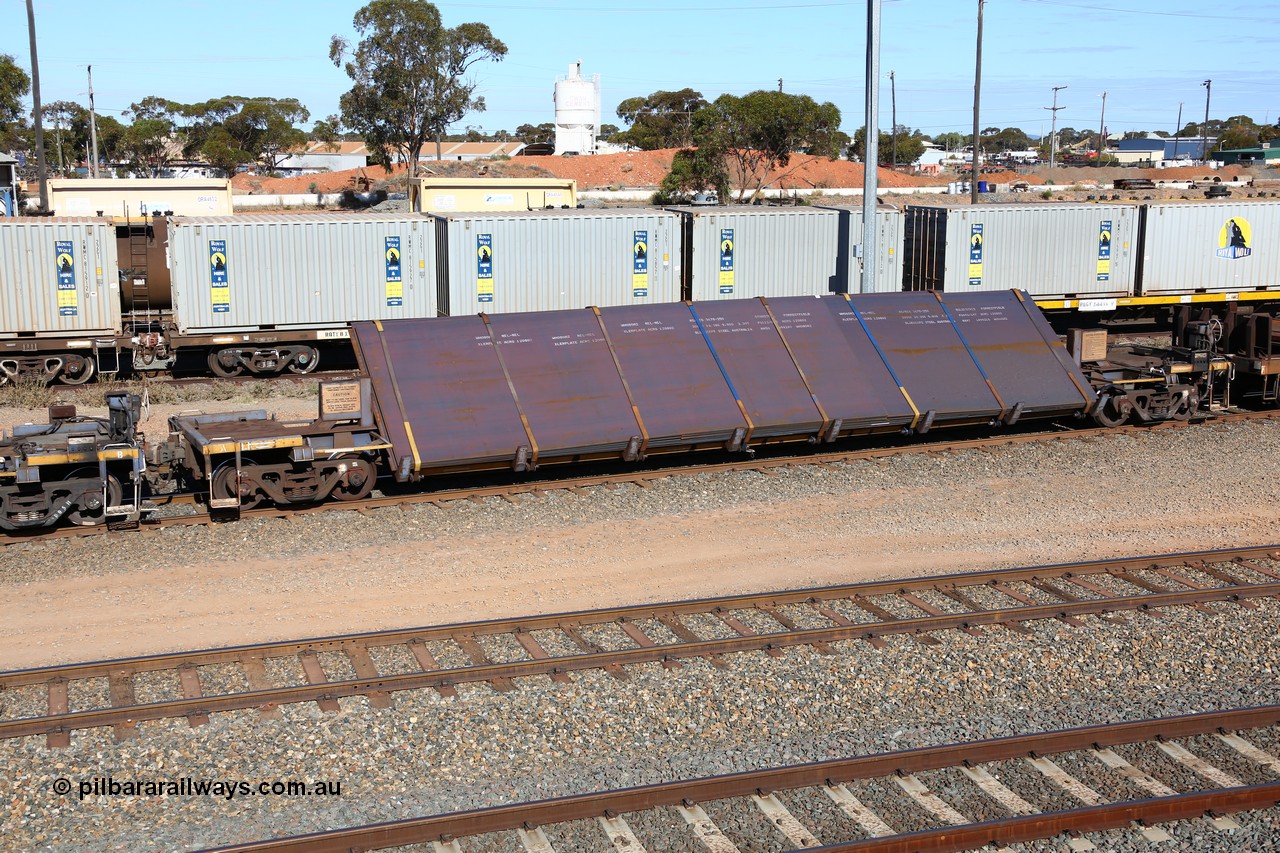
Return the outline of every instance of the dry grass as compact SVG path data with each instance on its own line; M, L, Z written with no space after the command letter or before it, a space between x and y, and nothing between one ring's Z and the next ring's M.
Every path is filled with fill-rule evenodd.
M48 386L38 380L23 380L0 388L0 406L34 410L47 408L50 404L71 403L80 406L100 405L108 393L119 392L146 395L150 403L160 405L219 401L249 404L258 404L275 399L316 399L320 380L286 381L264 380L248 382L232 382L216 380L195 384L177 384L165 381L109 381L77 386L56 385Z

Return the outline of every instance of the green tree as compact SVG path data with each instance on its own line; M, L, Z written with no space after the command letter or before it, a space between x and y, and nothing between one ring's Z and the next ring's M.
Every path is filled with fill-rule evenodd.
M832 103L817 104L811 97L766 90L761 90L739 97L727 94L694 114L694 139L699 149L707 149L706 156L720 157L732 181L739 189L739 201L758 198L766 182L786 176L793 152L802 152L835 159L848 141L848 136L839 130L840 112Z
M1220 150L1235 150L1260 147L1261 141L1257 127L1248 127L1241 125L1231 127L1220 135L1216 148Z
M318 142L323 143L326 150L333 152L338 151L338 144L341 139L342 129L340 115L330 115L325 119L315 121L310 134L310 138Z
M924 137L919 130L913 131L905 125L899 125L897 143L897 166L911 166L923 155L925 148ZM878 134L878 155L879 165L890 165L894 163L894 142L892 133L881 131ZM866 129L864 125L856 131L849 149L850 155L859 160L865 161Z
M634 97L624 100L617 108L616 113L631 126L628 130L618 133L612 141L645 150L655 150L669 148L687 148L693 144L693 115L709 105L701 93L686 88L677 92L657 91L645 97Z
M972 137L958 132L948 132L937 135L933 141L946 151L956 151L970 144Z
M345 38L332 36L329 55L335 66L343 67L354 86L339 99L344 123L360 133L376 162L389 169L394 157L407 164L410 180L416 175L419 152L426 141L443 136L448 126L472 111L484 111L484 98L475 94L477 85L464 77L471 67L482 60L500 61L508 51L484 23L465 23L453 28L444 28L438 7L424 0L373 0L354 14L353 26L362 37L353 50Z
M1033 147L1032 139L1021 129L1014 127L999 130L989 136L984 135L982 143L985 150L998 152L1009 151L1021 151Z
M553 141L555 136L555 123L548 122L537 125L523 124L516 128L515 135L527 144L542 143L549 143Z
M307 134L295 126L309 119L309 111L295 99L278 99L266 97L226 96L201 103L180 106L180 114L192 122L185 128L184 156L202 158L228 176L234 175L240 166L262 161L269 171L274 172L282 160L306 144Z
M714 191L723 204L730 196L730 182L724 158L716 152L706 148L693 149L681 149L675 153L670 171L662 180L655 202L662 204L688 202L695 194L709 189Z
M86 151L90 139L88 110L75 102L62 100L41 105L43 125L46 129L46 143L52 167L65 175L74 172L75 166L82 158L87 160Z
M25 137L26 121L23 108L23 100L30 90L31 82L26 72L17 65L13 57L9 55L0 55L0 150L6 151L25 146Z
M95 118L98 131L98 144L100 161L104 163L114 163L124 159L122 153L122 143L127 127L115 118L107 115L100 115Z
M132 123L124 131L120 140L120 159L127 162L129 171L137 175L157 177L173 162L175 156L181 149L178 144L177 121L181 105L156 96L149 96L132 105L125 113L133 117Z
M611 124L602 124L599 129L598 134L600 139L607 141L616 142L615 137L622 132L618 126Z

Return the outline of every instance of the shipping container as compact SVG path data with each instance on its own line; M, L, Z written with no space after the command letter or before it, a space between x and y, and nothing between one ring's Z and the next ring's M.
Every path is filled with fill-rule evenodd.
M863 210L861 206L820 206L839 212L837 270L838 292L858 293L863 292L887 293L902 290L903 217L898 209L889 205L879 205L876 214L875 281L872 287L863 289L862 277Z
M230 180L223 178L129 178L125 179L50 179L49 184L49 204L57 216L101 216L120 219L150 218L156 215L199 216L220 216L233 214Z
M1145 210L1145 241L1142 252L1142 295L1149 296L1270 290L1280 290L1280 201L1223 201L1215 202L1148 204Z
M651 207L517 212L434 214L437 237L438 277L437 310L442 317L482 313L495 314L605 306L651 304L681 300L678 215Z
M1059 204L908 206L904 213L903 285L905 290L932 290L950 292L988 292L1013 289L1025 290L1036 299L1097 298L1126 296L1132 292L1138 255L1139 209L1134 205Z
M410 211L427 213L462 211L524 211L551 208L574 208L577 204L576 181L572 179L550 178L456 178L418 177L409 186Z
M695 302L761 296L816 296L843 291L838 272L840 213L834 209L811 207L668 207L682 218L685 296Z
M34 334L41 337L80 336L114 336L122 331L115 227L109 220L92 218L6 218L0 221L0 335L8 338Z
M359 320L428 317L436 314L434 293L435 253L431 221L420 217L345 214L320 216L276 215L194 218L174 218L169 221L169 267L174 318L181 334L192 335L218 332L334 328Z

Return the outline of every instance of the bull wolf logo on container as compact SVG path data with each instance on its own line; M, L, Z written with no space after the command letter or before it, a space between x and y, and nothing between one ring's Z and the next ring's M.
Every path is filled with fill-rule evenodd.
M1251 254L1252 250L1249 245L1251 241L1251 226L1243 217L1237 217L1228 220L1220 230L1218 240L1219 247L1216 251L1217 257L1227 259L1239 259L1247 257Z

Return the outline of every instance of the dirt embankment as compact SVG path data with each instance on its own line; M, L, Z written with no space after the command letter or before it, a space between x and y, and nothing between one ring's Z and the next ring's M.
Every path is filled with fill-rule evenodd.
M518 157L512 159L423 163L424 174L446 177L556 177L576 180L579 189L656 188L669 171L676 148L589 156L552 156ZM1030 185L1057 184L1110 187L1116 178L1147 178L1155 182L1186 181L1212 181L1215 176L1225 182L1258 178L1257 170L1229 166L1216 171L1199 165L1164 169L1140 169L1113 167L1041 168L1027 175L1008 171L980 174L980 180L1001 184L1022 181ZM281 178L242 174L231 181L235 192L262 194L336 193L346 190L403 189L405 169L399 166L390 171L376 165L361 169ZM797 154L786 167L769 174L767 185L778 189L855 188L863 186L863 164ZM967 174L920 175L879 168L878 184L885 188L944 186L949 182L967 180Z

